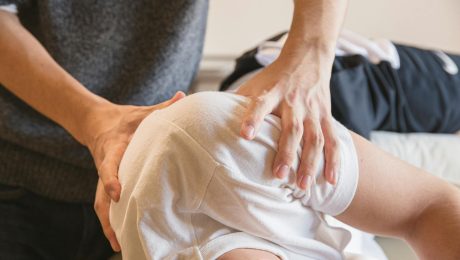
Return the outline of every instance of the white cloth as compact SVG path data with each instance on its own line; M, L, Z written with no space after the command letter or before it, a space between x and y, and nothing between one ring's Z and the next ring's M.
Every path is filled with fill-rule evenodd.
M460 188L460 173L459 175L460 163L459 157L460 151L460 136L452 134L409 133L405 134L378 131L371 133L371 141L377 146L402 160L433 174Z
M10 4L6 5L0 5L0 10L6 11L14 14L17 14L17 6L13 4Z
M400 59L395 45L387 39L378 39L372 40L351 31L343 29L340 34L337 41L335 52L336 56L360 55L365 56L372 64L378 64L383 61L389 62L394 69L400 69ZM276 41L265 41L258 46L258 51L255 56L258 63L265 67L275 61L278 57L287 39L288 34L286 34ZM443 63L443 69L449 74L454 75L458 73L459 69L453 60L445 53L439 50L436 50L432 52L438 56Z
M260 132L253 141L247 141L239 136L242 115L249 103L247 98L230 93L212 92L201 92L184 98L166 109L154 112L141 123L127 149L120 165L119 178L123 188L120 201L111 205L110 220L122 248L123 259L213 259L234 248L255 248L270 251L284 259L342 259L344 248L350 240L349 231L329 226L324 220L323 214L338 215L346 209L354 196L358 180L358 169L356 152L348 130L337 122L335 126L340 140L341 162L337 185L333 186L326 183L322 173L323 159L316 173L316 181L307 193L299 191L295 186L294 174L284 180L274 179L272 173L272 164L276 151L280 128L279 118L269 115L261 126ZM296 158L295 169L299 162Z
M398 69L400 66L400 60L395 45L387 39L380 39L372 40L353 32L346 30L342 30L338 39L335 52L337 56L341 56L358 54L368 58L370 62L377 64L383 61L388 61L394 69ZM255 58L261 65L266 66L270 64L277 59L288 36L288 34L286 34L277 41L266 41L260 44Z

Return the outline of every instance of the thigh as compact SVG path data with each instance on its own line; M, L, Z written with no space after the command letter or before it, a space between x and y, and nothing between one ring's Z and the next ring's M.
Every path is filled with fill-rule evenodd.
M437 203L454 188L446 182L392 156L357 135L353 133L353 139L357 153L359 165L359 179L357 191L352 202L346 211L336 218L350 225L369 232L385 235L404 237L422 213L427 207Z

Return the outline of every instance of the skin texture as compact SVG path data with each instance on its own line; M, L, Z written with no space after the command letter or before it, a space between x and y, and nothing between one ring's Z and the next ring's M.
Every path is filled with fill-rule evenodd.
M360 175L356 194L351 204L346 211L336 218L359 229L369 232L386 236L398 237L407 241L417 253L420 259L442 259L451 260L460 259L460 191L455 187L429 174L398 159L379 149L358 135L352 134L358 157ZM222 256L221 259L251 259L246 257L250 249L236 249ZM274 255L265 259L276 259Z
M240 94L253 98L253 104L243 120L241 135L249 139L252 139L265 115L273 112L283 119L283 129L280 145L281 149L273 169L281 178L290 166L294 150L301 141L310 144L302 156L302 166L299 170L299 185L305 189L315 163L324 147L327 160L325 173L331 183L335 183L335 174L339 159L336 149L336 137L331 127L330 99L328 85L334 53L334 48L345 12L347 1L325 0L295 0L295 10L290 35L279 59L256 78L240 88ZM20 23L16 16L4 11L0 11L0 79L0 83L26 103L63 127L78 141L90 150L98 170L99 180L95 204L95 208L105 233L115 251L120 249L108 219L109 198L118 202L121 190L118 180L118 167L127 144L140 121L153 110L169 105L184 96L182 92L160 106L142 107L117 105L92 93L56 63L43 47Z

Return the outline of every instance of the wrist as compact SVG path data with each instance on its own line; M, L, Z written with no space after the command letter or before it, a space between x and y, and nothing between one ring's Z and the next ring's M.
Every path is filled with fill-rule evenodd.
M279 59L289 67L297 67L307 65L312 69L317 68L322 70L326 68L330 68L332 64L335 57L335 44L325 40L317 38L302 39L288 38L280 54Z
M105 129L111 126L110 121L116 120L120 114L119 106L106 100L101 98L102 99L87 105L82 109L82 115L77 126L73 135L76 140L82 144L86 146L90 146L94 142L96 138L100 133L109 130Z
M275 61L277 67L288 75L302 81L307 86L329 86L334 55L331 59L327 54L318 53L313 50L312 51L300 52L292 51L286 52Z

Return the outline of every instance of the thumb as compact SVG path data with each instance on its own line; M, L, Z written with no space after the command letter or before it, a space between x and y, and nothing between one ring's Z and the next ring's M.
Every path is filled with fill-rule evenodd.
M155 109L154 110L166 108L167 107L178 101L186 96L185 92L179 91L177 92L176 92L174 96L170 99L161 103L157 104L158 105L153 105L151 108Z
M174 96L169 100L166 102L170 102L170 104L172 104L181 99L185 97L187 95L183 92L181 91L177 91L179 92L176 92Z

